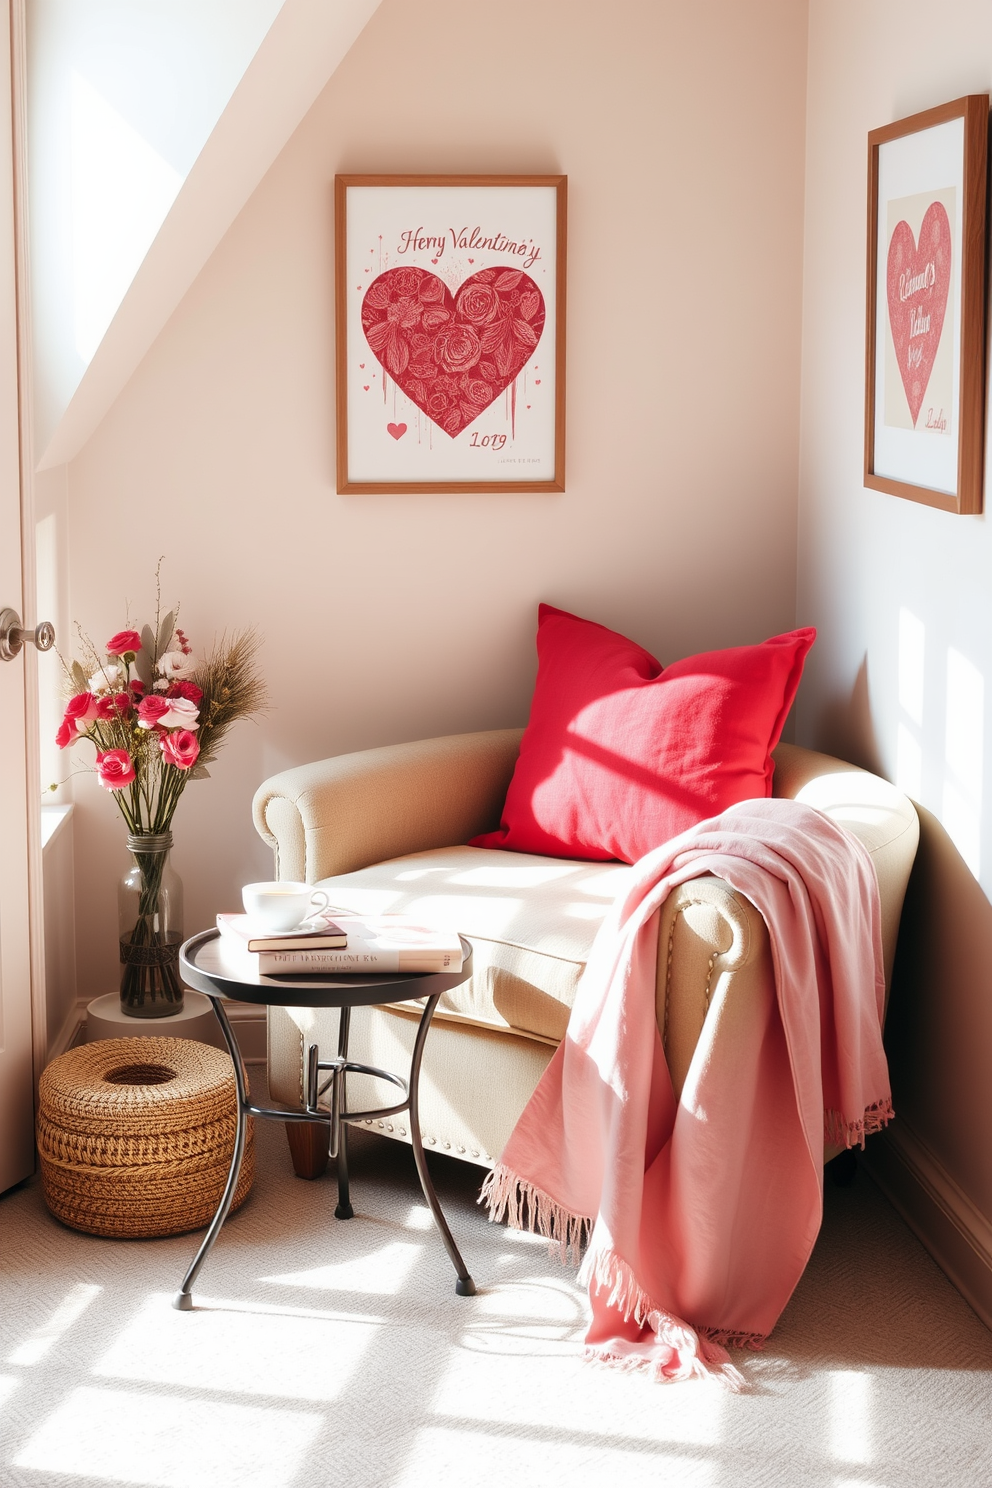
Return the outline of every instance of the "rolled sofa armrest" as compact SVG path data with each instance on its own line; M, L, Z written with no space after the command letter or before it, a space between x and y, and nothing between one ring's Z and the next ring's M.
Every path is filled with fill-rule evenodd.
M794 798L820 811L859 838L873 860L879 885L885 977L887 993L890 985L902 907L919 840L919 820L913 804L903 792L882 777L831 756L797 746L780 744L775 751L774 796Z
M746 1017L774 985L769 939L765 921L751 902L722 879L712 875L703 875L679 885L671 892L659 911L658 971L656 985L656 1016L676 1096L680 1097L709 1007L716 993L726 993L725 1002L732 1018Z
M289 769L266 780L254 795L253 812L255 827L275 853L277 877L310 883L410 853L466 843L469 838L497 827L518 752L523 729L505 729L443 737L361 751Z
M774 987L768 930L753 904L719 877L705 875L681 885L672 892L660 910L657 991L657 1018L676 1092L681 1094L705 1016L716 993L725 991L722 1016L729 1021L731 1038L733 1020ZM879 885L886 989L890 982L901 910L919 839L919 822L913 805L901 791L883 778L833 757L792 745L779 745L775 752L774 794L813 806L860 838L873 860Z

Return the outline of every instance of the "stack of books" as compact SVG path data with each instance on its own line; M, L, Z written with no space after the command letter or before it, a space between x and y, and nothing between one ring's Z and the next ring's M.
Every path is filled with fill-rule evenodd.
M246 956L245 964L261 975L340 974L373 974L455 972L462 970L463 953L460 938L453 932L439 931L401 915L362 917L336 912L312 917L305 927L281 933L258 929L246 914L217 914L216 921L228 949Z

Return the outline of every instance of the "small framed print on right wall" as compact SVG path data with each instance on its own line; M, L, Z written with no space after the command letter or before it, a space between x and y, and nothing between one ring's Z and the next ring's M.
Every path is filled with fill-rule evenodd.
M864 485L962 515L982 511L985 413L986 209L989 97L982 94L968 96L875 130L869 134L865 448Z

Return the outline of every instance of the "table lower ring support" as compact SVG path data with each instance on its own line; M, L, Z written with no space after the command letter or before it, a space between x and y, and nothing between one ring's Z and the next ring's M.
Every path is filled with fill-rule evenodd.
M341 1008L338 1059L322 1066L312 1045L307 1070L308 1105L316 1102L316 1073L321 1069L332 1071L332 1110L276 1110L252 1106L241 1055L220 997L209 997L233 1062L237 1096L236 1134L228 1176L216 1213L172 1303L177 1310L189 1311L193 1309L192 1287L227 1218L236 1190L245 1148L249 1116L287 1121L324 1121L329 1127L331 1156L337 1147L339 1202L334 1214L341 1219L352 1218L347 1163L346 1122L372 1119L409 1110L411 1125L411 1143L421 1187L456 1272L456 1294L474 1296L477 1290L444 1217L426 1162L419 1120L419 1076L427 1034L440 993L427 998L417 1031L408 1082L388 1072L346 1060L351 1008ZM344 1077L349 1070L388 1080L402 1088L406 1098L395 1106L354 1113L348 1111L343 1097Z

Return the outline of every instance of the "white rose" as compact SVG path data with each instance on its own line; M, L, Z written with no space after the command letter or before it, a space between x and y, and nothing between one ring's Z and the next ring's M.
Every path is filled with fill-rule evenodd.
M171 680L176 680L189 677L197 670L198 660L191 654L186 654L181 651L169 651L162 655L157 662L157 670L161 676Z
M94 693L99 693L117 690L120 684L122 673L121 667L113 663L109 663L96 672L87 682L87 690Z
M156 720L159 725L168 728L183 728L193 730L198 728L198 707L191 700L180 697L167 699L170 705L169 710Z

